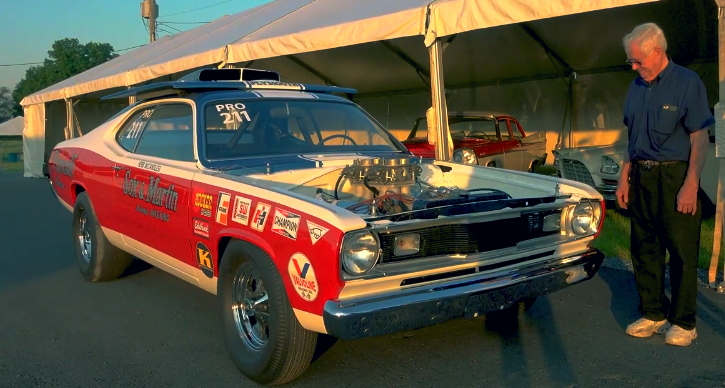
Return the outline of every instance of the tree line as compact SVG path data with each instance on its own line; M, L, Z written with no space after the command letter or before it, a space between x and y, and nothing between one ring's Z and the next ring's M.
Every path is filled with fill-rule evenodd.
M27 69L24 77L20 80L12 91L6 87L0 87L0 124L14 117L23 115L23 109L19 102L25 97L119 56L114 51L113 46L107 43L91 42L82 45L77 38L65 38L54 42L48 52L48 56L42 64L33 66Z

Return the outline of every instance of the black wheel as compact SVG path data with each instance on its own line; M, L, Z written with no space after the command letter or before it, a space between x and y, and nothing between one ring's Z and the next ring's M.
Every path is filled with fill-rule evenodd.
M318 334L303 328L297 320L287 297L282 279L271 258L261 249L242 241L231 241L225 251L220 265L217 295L218 294L222 316L222 327L225 345L233 362L244 375L260 384L267 385L280 385L295 379L304 373L310 364L315 351Z
M96 282L114 280L121 276L131 263L133 259L131 255L112 245L105 236L99 224L88 196L86 192L82 192L77 197L74 208L72 230L77 262L80 271L85 281Z

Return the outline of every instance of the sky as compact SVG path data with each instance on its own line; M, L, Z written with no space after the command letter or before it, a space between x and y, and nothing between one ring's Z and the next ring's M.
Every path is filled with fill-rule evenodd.
M50 0L36 0L29 2L13 0L0 0L0 75L0 86L14 88L17 82L25 76L25 71L32 65L14 66L1 66L11 64L41 62L46 58L53 42L65 38L77 38L82 45L91 41L111 44L115 50L141 45L149 42L149 34L141 18L140 0L78 0L72 1ZM266 0L156 0L159 10L158 22L168 22L168 25L158 25L161 30L157 30L157 38L200 26L202 24L185 24L189 22L207 22L251 8L272 1ZM118 52L123 54L133 50Z

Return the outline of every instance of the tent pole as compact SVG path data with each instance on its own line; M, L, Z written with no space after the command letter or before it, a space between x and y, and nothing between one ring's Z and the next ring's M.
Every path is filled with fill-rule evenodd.
M71 139L75 137L74 135L73 104L72 99L66 99L66 112L67 120L66 135L66 139Z
M432 45L428 48L429 52L430 60L432 104L436 118L437 139L435 145L435 160L450 161L452 157L449 153L449 146L448 141L449 137L448 130L448 126L447 107L445 103L445 97L444 80L442 66L442 50L440 38L436 38Z
M719 292L725 292L725 282L721 283L719 288L716 283L716 275L722 243L723 221L723 190L725 168L725 116L725 15L725 0L715 0L718 7L718 49L719 79L719 101L716 105L715 113L716 123L715 131L716 139L716 159L719 159L717 199L716 208L716 218L714 234L713 248L708 277L710 288L717 288Z

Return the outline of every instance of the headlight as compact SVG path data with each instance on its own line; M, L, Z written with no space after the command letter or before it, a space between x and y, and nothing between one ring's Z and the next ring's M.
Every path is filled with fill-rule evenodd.
M478 164L476 153L469 149L458 149L453 154L453 161L457 163L472 164Z
M552 151L552 153L554 157L553 164L554 166L558 166L559 157L559 153L555 151Z
M615 174L619 172L620 166L612 159L606 156L602 156L602 166L600 170L603 173L611 174Z
M575 235L585 235L591 233L596 233L599 227L602 215L602 211L601 204L598 202L585 201L578 204L571 213L570 222L571 229Z
M341 252L341 259L344 270L352 275L361 275L371 270L378 260L380 250L378 241L372 233L366 231L346 236L343 242Z

